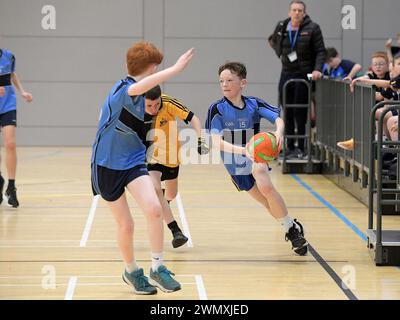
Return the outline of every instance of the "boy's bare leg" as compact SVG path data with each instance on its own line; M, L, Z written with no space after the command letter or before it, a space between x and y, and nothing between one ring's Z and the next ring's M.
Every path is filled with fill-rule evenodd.
M150 171L149 174L151 178L155 188L155 190L161 205L162 205L163 218L166 223L168 224L175 220L174 219L174 218L170 208L163 194L161 184L161 172L157 171Z
M271 215L277 219L282 218L288 215L287 209L283 199L277 191L273 185L268 172L268 167L266 164L258 163L253 163L253 175L256 181L257 188L262 195L267 199L269 206Z
M150 239L152 266L150 270L149 283L154 286L158 287L165 292L172 292L181 289L181 285L171 276L171 272L167 270L163 263L163 239L164 241L162 212L163 210L153 184L151 176L146 175L142 175L131 182L126 186L144 213L147 220L148 233Z
M158 198L152 181L150 177L146 175L139 177L128 184L127 187L130 192L142 210L146 218L151 250L154 253L163 253L163 230L162 211L162 207Z
M3 135L4 139L4 144L6 152L6 164L8 175L8 179L10 179L15 180L16 174L16 165L17 161L16 146L16 127L12 125L10 125L2 128Z
M126 198L125 193L117 200L113 202L107 202L110 209L117 224L117 241L124 261L127 265L135 260L134 253L133 238L134 228L134 224L129 208Z
M291 241L294 252L300 255L305 255L308 250L307 246L308 244L304 236L304 231L302 225L288 214L286 206L283 199L279 193L274 187L270 178L268 171L268 165L254 162L253 167L253 175L256 181L256 185L249 191L250 195L265 206L266 208L269 207L269 211L273 217L275 217L282 226L285 232L285 238L287 241ZM264 196L265 200L262 199Z
M174 179L165 181L166 190L165 191L165 198L169 201L171 201L175 199L177 195L178 191L178 178Z
M152 179L157 194L162 205L163 211L163 218L171 232L173 237L172 244L173 248L177 248L185 244L189 239L185 236L175 220L171 209L167 200L166 195L171 185L171 184L167 185L166 193L164 197L161 185L161 172L155 171L150 171L149 173ZM168 180L165 182L173 181L178 179ZM168 194L173 195L171 192Z
M16 188L15 184L16 170L17 161L16 146L16 127L12 125L8 125L2 128L4 141L4 145L6 150L6 164L8 175L9 182L5 193L8 199L8 204L16 209L19 205L19 202L17 198Z

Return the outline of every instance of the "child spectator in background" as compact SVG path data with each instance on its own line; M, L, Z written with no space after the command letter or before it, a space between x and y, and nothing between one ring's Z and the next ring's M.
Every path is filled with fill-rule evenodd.
M341 59L341 57L335 48L331 47L326 49L326 62L323 68L323 74L328 76L331 78L336 78L346 80L353 80L362 69L362 66L350 60Z

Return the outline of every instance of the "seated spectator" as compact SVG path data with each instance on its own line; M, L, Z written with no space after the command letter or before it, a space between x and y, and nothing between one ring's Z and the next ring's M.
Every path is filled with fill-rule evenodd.
M371 69L368 73L363 76L353 80L351 84L351 91L353 91L354 84L358 81L363 79L384 80L390 80L389 65L389 61L386 53L382 51L378 51L373 54L371 58ZM377 87L376 98L377 103L384 100L384 98L381 93L383 89Z
M351 61L350 60L342 59L339 54L335 48L326 48L326 62L323 68L323 74L328 76L331 78L336 78L346 80L351 80L355 78L358 73L362 70L362 66Z
M354 79L351 84L352 87L357 82L362 82L375 85L379 88L381 88L380 92L384 99L387 100L400 101L400 54L399 52L393 59L393 65L392 70L390 73L391 80L372 79L360 78ZM394 126L395 117L397 119L398 112L395 110L390 112L386 113L383 123L383 127L384 133L386 137L393 140L394 136L397 141L397 128L392 127ZM383 111L386 107L376 112L376 120L378 120Z
M373 74L368 75L354 79L350 85L353 88L356 82L361 82L377 86L380 93L385 100L400 101L400 52L394 58L392 70L390 73L391 80L387 80L379 78L379 73L382 77L383 70L379 70L373 65L373 71L378 77L378 79L373 79L375 78ZM395 141L398 140L397 126L398 116L397 110L396 110L386 113L383 123L383 132L387 138ZM336 143L338 146L346 150L353 150L354 146L354 139ZM381 113L389 107L384 107L376 111L376 120L379 120ZM375 58L375 62L379 61L382 57L377 60L376 59L378 55L374 53Z

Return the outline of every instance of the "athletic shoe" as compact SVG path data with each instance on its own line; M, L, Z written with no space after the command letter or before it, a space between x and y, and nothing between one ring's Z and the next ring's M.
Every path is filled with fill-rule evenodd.
M350 151L354 149L354 140L353 138L345 141L342 141L337 143L337 146L345 150L346 150Z
M170 271L163 265L161 265L155 273L151 267L150 272L149 282L150 284L159 288L163 291L166 292L173 292L181 289L181 285L170 275L176 275Z
M188 240L188 238L183 234L181 230L177 230L179 231L173 232L173 237L172 244L173 248L177 248L185 244Z
M18 198L17 200L16 188L10 190L8 189L7 188L5 195L8 199L8 205L13 206L11 207L17 208L19 205Z
M304 237L304 230L302 225L295 219L294 220L293 225L286 234L285 236L285 240L288 241L290 240L292 244L292 248L295 253L300 255L302 256L307 254L308 248L308 243L306 239Z
M124 282L130 286L133 287L133 291L137 294L144 295L152 295L157 293L157 289L149 283L148 278L145 276L142 268L141 268L137 270L136 270L131 273L129 273L125 270L122 276Z

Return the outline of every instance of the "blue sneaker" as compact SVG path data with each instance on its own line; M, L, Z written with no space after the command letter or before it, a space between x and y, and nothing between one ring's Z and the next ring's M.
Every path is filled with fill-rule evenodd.
M148 279L144 274L143 269L141 268L131 273L129 273L125 270L122 276L124 282L133 287L133 291L137 294L144 295L152 295L157 293L157 289L153 286L149 284Z
M160 266L156 272L153 272L152 268L151 267L150 272L149 283L154 286L159 287L162 291L167 292L172 292L177 291L181 289L181 285L170 275L176 275L170 271L163 265L161 266Z

